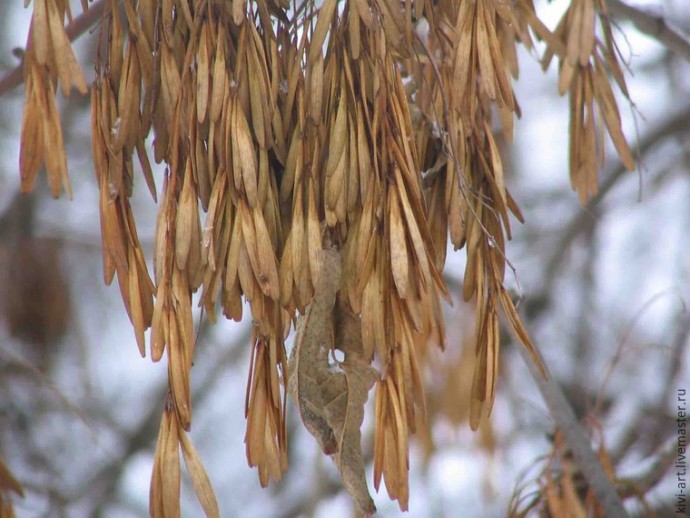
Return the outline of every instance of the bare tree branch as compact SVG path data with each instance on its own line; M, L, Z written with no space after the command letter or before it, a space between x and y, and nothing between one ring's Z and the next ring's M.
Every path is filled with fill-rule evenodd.
M518 347L543 398L556 425L561 431L572 454L582 473L595 494L604 511L605 516L612 518L626 517L628 515L614 486L607 476L598 458L592 449L591 444L584 429L577 419L573 410L555 379L550 374L545 380L539 368L532 359L526 348ZM543 357L540 362L545 365Z
M608 4L611 14L625 18L631 21L636 28L641 32L655 39L671 51L677 54L686 60L690 62L690 37L671 24L661 15L636 7L632 6L621 0L608 0Z

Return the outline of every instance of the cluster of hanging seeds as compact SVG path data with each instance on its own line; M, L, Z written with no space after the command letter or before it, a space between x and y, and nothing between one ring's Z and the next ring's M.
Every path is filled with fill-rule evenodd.
M570 126L569 169L572 188L577 192L582 203L598 193L598 170L603 166L605 157L604 124L621 162L627 170L632 171L635 166L634 159L621 128L621 119L609 77L613 78L621 93L628 99L628 91L620 64L620 53L612 34L606 0L572 0L553 34L544 34L547 50L542 60L544 68L548 67L554 55L559 58L559 75L558 90L561 95L570 92Z
M519 108L510 82L517 74L516 42L531 47L531 29L561 61L560 91L570 90L573 101L571 132L571 176L581 196L595 192L597 162L591 162L597 137L592 104L595 99L625 165L631 165L606 71L625 89L602 2L574 0L565 21L553 35L538 20L530 0L507 3L496 0L357 0L291 3L286 0L102 0L107 6L99 24L96 77L91 89L93 156L99 191L105 281L117 280L142 356L146 355L145 330L151 328L149 351L154 362L167 355L170 393L165 402L151 485L151 513L157 515L179 515L180 447L204 511L217 516L218 509L208 477L186 434L192 421L190 377L194 348L192 294L201 289L201 304L214 322L218 305L227 318L241 320L244 300L250 304L253 327L246 405L246 454L264 486L287 470L286 397L292 393L307 428L338 467L346 487L364 513L376 511L367 488L359 443L363 409L370 389L375 389L374 485L378 491L381 480L402 509L408 508L408 440L425 408L421 366L429 343L443 348L446 340L441 299L450 297L442 277L448 238L456 249L466 247L467 263L461 296L476 305L476 356L470 417L473 429L492 409L499 350L499 307L522 343L533 353L532 344L503 285L506 266L505 239L510 237L509 213L523 219L508 190L492 118L496 114L509 140ZM71 85L87 90L63 29L67 0L36 0L25 64L27 92L20 165L24 188L29 190L43 161L55 196L69 184L54 94L58 80L67 94ZM158 206L152 281L137 234L129 199L138 169ZM158 195L146 138L152 135L153 159L166 165ZM297 331L296 344L288 361L284 341L293 325ZM605 46L589 30L599 12ZM339 348L345 360L334 366L328 352Z
M59 197L63 188L71 195L63 136L55 96L58 79L64 95L69 95L73 85L84 95L88 91L83 74L68 40L64 27L65 16L72 20L68 0L44 0L35 3L31 26L24 61L25 102L21 133L21 143L19 163L22 190L27 192L32 189L39 170L44 165L53 197ZM87 8L84 0L83 7Z

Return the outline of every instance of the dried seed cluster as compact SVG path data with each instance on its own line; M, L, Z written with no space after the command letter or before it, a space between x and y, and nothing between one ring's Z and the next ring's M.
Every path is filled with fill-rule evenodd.
M572 188L577 191L583 204L598 191L597 172L603 165L605 156L604 125L622 163L631 172L635 167L633 155L621 130L621 119L609 78L611 76L623 95L628 99L628 91L620 64L620 53L613 38L606 1L602 0L573 0L552 35L542 27L536 32L547 42L547 50L542 60L543 68L547 68L555 55L559 60L559 77L558 90L561 95L570 92L570 131L569 168Z
M99 188L105 282L117 279L142 357L146 351L144 331L151 327L150 354L155 362L168 355L170 393L162 419L151 487L151 512L155 515L179 515L180 446L203 508L211 516L218 512L209 480L186 434L191 422L190 372L194 350L192 293L201 289L201 303L214 321L218 303L227 318L242 319L242 296L249 302L254 323L246 404L248 464L257 467L262 486L287 469L285 415L288 378L306 426L338 464L346 486L364 513L373 512L359 451L359 431L368 390L375 385L374 486L384 480L389 496L408 508L408 438L425 408L421 367L429 343L444 346L446 339L440 299L450 297L442 278L448 236L456 249L466 247L467 261L462 296L476 303L476 360L469 420L474 429L493 403L499 351L499 307L522 343L533 353L532 344L503 285L506 264L505 239L510 237L509 213L523 220L508 188L491 117L496 113L509 139L519 107L510 81L518 72L515 44L532 45L530 31L549 43L545 63L555 54L561 62L560 91L571 91L571 177L583 200L596 191L596 150L603 159L603 146L594 114L595 101L624 164L632 166L608 76L626 93L603 1L575 0L554 35L537 19L531 0L509 3L496 0L357 0L291 3L287 0L110 0L99 26L96 78L91 88L93 156ZM67 0L36 0L25 65L27 92L20 165L24 189L30 189L44 161L54 196L70 186L54 94L58 80L66 95L72 86L85 93L86 85L62 27L70 15ZM166 163L156 228L153 281L149 275L129 201L135 176L134 154L154 201L158 196L145 140L152 133L154 161ZM289 368L283 340L300 314L298 344ZM340 372L328 374L328 348L345 352ZM593 21L598 14L605 44L598 41Z

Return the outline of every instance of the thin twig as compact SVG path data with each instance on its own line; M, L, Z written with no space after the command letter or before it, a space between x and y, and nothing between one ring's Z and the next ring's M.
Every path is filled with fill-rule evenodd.
M638 309L632 318L622 339L619 343L614 354L609 363L602 382L597 391L591 415L595 416L599 414L603 405L604 395L615 370L628 349L627 343L636 325L644 314L651 306L664 297L670 294L674 294L677 292L673 287L659 292L652 297Z
M668 402L672 400L672 392L680 374L683 368L685 353L688 343L688 337L690 334L690 315L685 308L685 301L682 299L683 307L683 312L678 316L677 328L671 346L670 355L667 366L666 374L663 378L665 381L664 387L660 394L656 408L664 410L667 408ZM661 436L668 425L667 416L667 412L663 411L657 415L654 429L653 436Z
M102 16L108 3L108 0L98 0L91 4L88 10L84 12L76 18L65 29L69 41L72 42L92 27ZM23 71L23 64L20 64L4 75L0 79L0 97L22 84L24 80Z
M645 471L633 477L618 480L618 486L621 493L625 496L631 496L645 494L656 486L668 471L676 458L678 454L678 449L677 438L674 436L667 439L666 443L661 447L658 454L654 460Z
M610 10L611 14L625 18L632 22L635 27L641 32L657 40L669 50L675 53L686 60L690 62L690 37L674 26L667 21L664 16L645 10L641 8L632 6L621 0L608 0L607 3Z

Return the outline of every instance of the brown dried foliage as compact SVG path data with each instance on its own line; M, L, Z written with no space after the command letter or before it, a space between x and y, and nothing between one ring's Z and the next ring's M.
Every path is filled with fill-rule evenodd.
M597 154L603 160L602 117L625 166L633 167L608 77L626 92L603 1L575 0L554 35L536 17L531 1L453 0L402 2L385 0L325 0L318 9L313 1L292 5L285 0L110 0L99 26L96 78L91 88L93 157L99 189L105 282L116 278L143 357L146 353L144 331L151 327L150 354L155 362L167 354L170 392L162 420L151 487L151 512L155 515L179 515L180 446L206 514L218 514L210 483L186 435L191 423L190 371L195 348L191 296L201 288L201 302L213 322L218 301L226 318L242 319L242 297L249 302L254 323L246 403L248 463L257 467L262 486L287 469L285 414L288 377L305 424L339 467L344 483L365 514L375 510L364 480L359 431L369 390L375 385L374 486L382 481L403 510L408 507L408 441L426 407L420 366L430 343L444 348L446 338L440 299L450 297L442 279L448 236L456 249L466 247L467 261L462 296L476 305L475 357L470 414L473 429L489 414L494 399L500 341L498 311L529 351L534 348L503 285L506 266L505 240L510 238L509 212L522 222L522 216L509 191L491 120L496 112L509 139L519 107L510 80L518 74L516 43L532 46L530 30L549 45L545 63L556 54L561 64L560 91L571 91L571 178L583 201L596 191ZM54 96L58 81L66 95L74 85L83 94L87 86L64 33L64 19L70 17L67 0L36 0L25 63L26 98L20 164L23 188L29 190L44 162L53 195L70 192L64 147ZM134 154L154 201L159 198L145 139L152 133L154 161L165 163L155 237L153 281L148 271L129 201L135 177ZM289 367L283 341L298 313L298 341ZM336 366L329 358L330 349L341 349L346 359Z

